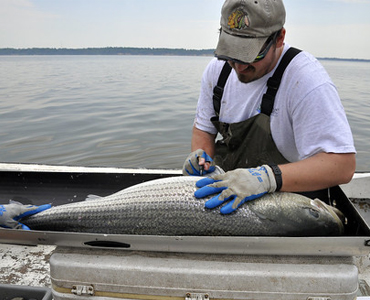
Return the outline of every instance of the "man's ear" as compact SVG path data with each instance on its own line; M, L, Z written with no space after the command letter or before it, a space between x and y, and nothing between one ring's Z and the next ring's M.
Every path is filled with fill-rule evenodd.
M276 43L276 47L279 48L283 46L284 44L285 37L286 31L284 27L281 30L281 32L279 36L277 38Z

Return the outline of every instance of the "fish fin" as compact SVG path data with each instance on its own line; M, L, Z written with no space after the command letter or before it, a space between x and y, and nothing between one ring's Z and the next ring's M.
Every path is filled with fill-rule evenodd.
M256 216L262 220L266 220L269 219L267 216L257 210L255 210L253 206L254 206L253 203L250 203L249 208Z
M23 205L21 202L10 199L9 202L9 204Z
M250 211L254 213L259 219L264 220L268 220L272 222L276 222L278 220L271 218L272 217L267 214L267 215L261 212L257 209L255 209L255 205L256 201L260 201L262 199L258 199L253 201L252 201L249 203L246 204L250 206L249 207Z
M255 211L253 211L259 218L263 220L267 220L268 218L263 214L259 212Z
M85 201L90 201L97 200L103 198L103 197L96 195L90 194L86 197Z

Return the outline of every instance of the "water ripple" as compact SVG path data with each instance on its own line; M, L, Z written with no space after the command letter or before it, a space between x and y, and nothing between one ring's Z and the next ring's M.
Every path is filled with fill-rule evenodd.
M14 162L100 166L138 167L155 168L180 168L190 149L191 129L203 71L211 57L119 56L25 56L7 57L1 56L0 61L2 70L0 84L1 101L0 106L0 160L4 162ZM368 63L358 63L323 61L338 88L352 128L358 153L358 170L370 170L370 162L368 153L369 143L369 103L370 69Z

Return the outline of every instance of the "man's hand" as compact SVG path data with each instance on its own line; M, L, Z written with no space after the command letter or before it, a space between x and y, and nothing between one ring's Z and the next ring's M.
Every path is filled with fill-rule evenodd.
M267 193L271 193L276 191L277 186L274 174L271 168L267 165L256 168L244 169L238 169L221 174L199 180L195 185L200 188L193 194L198 198L202 198L213 194L220 193L206 202L205 205L206 208L214 208L226 202L230 201L220 209L221 214L228 214L234 211L241 206L244 202L256 199Z
M211 157L203 150L202 149L198 149L193 152L189 154L183 165L183 167L182 171L183 175L196 176L203 176L204 174L208 174L214 172L216 169L215 164ZM209 164L209 168L205 168L205 164Z
M52 206L49 204L39 206L29 205L25 205L15 202L9 203L11 204L0 205L0 226L2 227L16 229L20 229L31 230L27 226L17 221L24 217L29 216L50 208Z

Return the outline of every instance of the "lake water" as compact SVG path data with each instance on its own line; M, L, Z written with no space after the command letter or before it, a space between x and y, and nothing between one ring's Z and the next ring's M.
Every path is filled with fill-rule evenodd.
M140 167L151 168L180 168L190 149L191 130L200 86L200 80L204 69L211 57L141 56L0 56L0 162L13 162L92 166ZM337 86L353 132L357 151L357 171L370 171L369 147L370 143L370 62L321 61Z

